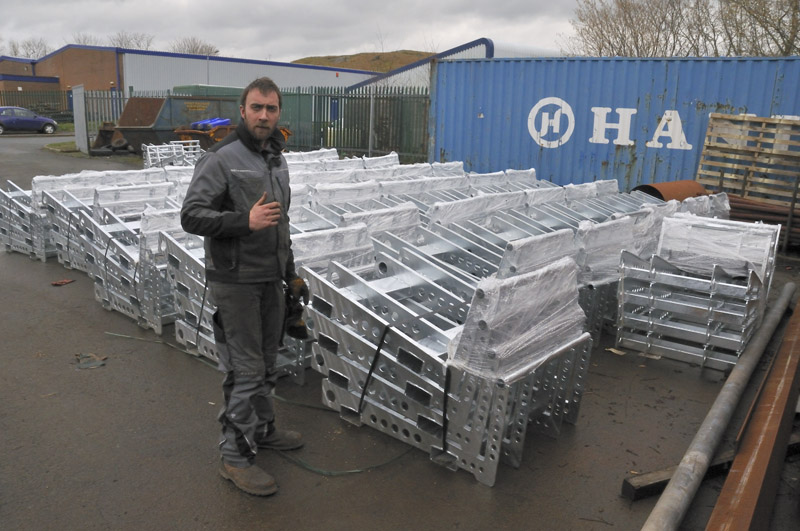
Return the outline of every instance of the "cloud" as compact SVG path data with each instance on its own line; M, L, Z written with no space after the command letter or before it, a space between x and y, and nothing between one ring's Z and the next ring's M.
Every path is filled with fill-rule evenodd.
M223 56L280 61L290 61L304 57L406 49L440 52L478 38L485 37L522 46L557 50L556 33L571 32L569 21L577 1L517 0L502 2L444 0L437 2L422 0L382 3L366 0L288 2L229 0L82 0L38 0L34 3L4 5L0 24L1 46L7 46L10 40L22 41L31 38L43 38L54 50L72 42L75 34L93 35L103 41L117 32L142 33L154 36L153 49L168 51L170 43L179 38L196 37L216 46Z

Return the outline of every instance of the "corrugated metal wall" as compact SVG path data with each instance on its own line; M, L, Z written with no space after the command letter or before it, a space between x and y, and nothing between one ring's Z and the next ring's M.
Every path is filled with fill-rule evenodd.
M437 64L431 99L429 161L464 161L467 170L482 173L514 168L536 168L538 177L560 184L589 182L602 179L617 179L625 191L641 184L694 178L702 148L709 112L749 113L761 116L800 115L800 57L780 58L660 59L591 58L513 59L447 61Z
M138 52L125 52L122 59L124 79L124 90L128 91L131 86L137 91L164 90L175 86L196 84L230 86L245 86L254 79L261 76L269 76L282 88L321 86L348 86L373 77L373 73L353 71L338 71L331 68L311 66L289 66L285 64L213 57L201 58L171 54Z

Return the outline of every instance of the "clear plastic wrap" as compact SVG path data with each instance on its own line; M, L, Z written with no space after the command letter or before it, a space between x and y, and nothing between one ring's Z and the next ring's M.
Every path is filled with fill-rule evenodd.
M589 221L581 221L575 235L575 245L577 249L578 281L581 286L588 285L598 285L616 281L619 276L618 270L621 250L634 249L634 219L629 216L600 223L593 223Z
M360 169L352 170L351 182L363 182L372 180L377 181L384 181L397 179L394 174L394 167L387 167L381 168Z
M391 152L385 156L371 157L363 156L363 167L367 169L376 168L383 168L392 167L400 165L398 153L394 152Z
M416 205L410 202L406 202L391 208L349 213L342 214L341 219L340 227L350 227L356 224L366 224L371 234L375 234L386 231L391 231L397 234L403 234L409 231L415 231L420 225L421 221L419 211Z
M290 183L291 197L291 209L302 206L309 206L311 203L311 191L312 189L309 185Z
M708 196L700 196L696 197L689 197L682 201L681 204L680 212L691 214L704 217L710 217L710 202Z
M497 278L506 278L517 275L525 274L566 257L576 259L577 253L574 242L574 232L570 229L562 229L553 232L512 241L507 245L501 260L497 273Z
M312 204L330 205L355 201L362 201L370 199L377 199L380 195L380 190L376 181L368 181L360 183L323 183L315 185L311 192L311 196Z
M343 159L327 160L323 161L325 171L333 171L357 169L364 169L364 160L360 158L345 158Z
M462 161L454 161L452 162L444 162L446 163L434 162L431 165L433 176L441 177L448 176L457 176L465 174Z
M490 194L449 202L437 202L430 206L427 213L431 223L438 223L446 226L463 220L487 215L498 210L523 207L526 203L526 192L510 192L508 193Z
M374 257L374 251L371 240L371 235L366 224L362 223L355 223L350 226L326 230L313 231L292 235L292 248L297 268L303 266L318 269L322 266L326 267L327 261L334 260L341 263L350 264L354 262L361 266L365 256Z
M192 179L194 171L194 166L166 166L163 168L165 175L165 179L170 182L177 183L189 182Z
M598 193L597 185L594 181L590 183L574 184L568 184L564 186L565 198L568 204L573 201L578 201L596 197Z
M767 288L775 266L775 258L780 231L780 225L741 222L708 218L684 213L679 213L663 220L661 234L657 254L674 265L690 272L703 275L711 275L714 265L720 266L728 274L735 277L746 277L750 270L754 270Z
M67 190L80 199L84 200L93 198L95 188L103 186L107 187L114 186L166 182L166 171L162 168L148 168L143 170L104 171L86 170L79 173L56 176L34 176L31 182L31 194L33 205L39 205L42 199L41 195L43 191L56 191Z
M317 161L335 159L339 159L339 155L336 148L322 148L317 150L305 151L296 151L283 153L288 163L302 161Z
M295 171L290 168L290 184L297 184L315 185L323 183L327 184L338 183L346 183L357 182L355 175L358 170L351 169L347 169L327 171Z
M644 259L649 259L655 253L658 243L658 236L660 232L662 218L656 213L656 209L649 206L645 206L640 210L626 214L615 214L611 219L619 219L628 215L633 221L633 247L624 249Z
M296 172L300 173L301 172L325 172L325 161L321 160L301 160L291 161L287 160L287 165L291 176Z
M619 193L619 184L617 180L612 179L610 180L603 180L595 181L596 188L598 197L609 195L615 195Z
M496 185L508 182L508 180L504 172L498 171L499 172L483 173L475 173L471 172L465 175L471 186L476 187Z
M580 336L583 332L585 316L578 303L577 269L572 259L564 258L545 267L526 274L503 279L491 277L481 280L477 287L464 325L459 337L453 339L455 346L449 349L449 362L473 374L483 377L506 380L512 376L528 374L546 360L551 353Z
M565 190L561 187L544 187L524 191L526 198L526 204L534 206L545 203L554 202L565 203Z
M166 209L160 209L149 207L142 212L139 228L139 241L140 247L139 252L142 257L150 257L158 253L159 238L159 232L168 232L181 231L180 214L180 208Z
M710 216L716 218L728 220L730 216L730 211L731 209L729 199L727 193L723 192L721 193L710 195Z
M402 194L416 194L426 192L441 190L459 190L466 191L469 187L469 181L463 177L434 177L432 178L385 181L379 183L381 194L382 196Z
M537 182L536 176L536 172L534 168L522 170L510 169L506 169L505 172L508 182L520 182L530 184Z
M414 164L407 164L396 166L392 168L392 174L394 178L411 178L432 177L435 175L431 164L427 163L416 163ZM463 170L462 172L457 175L463 175ZM454 176L452 175L440 175L443 176Z

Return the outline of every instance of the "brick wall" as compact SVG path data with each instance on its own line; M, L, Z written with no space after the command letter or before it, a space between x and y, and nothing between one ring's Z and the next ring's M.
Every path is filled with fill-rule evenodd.
M36 76L55 76L60 78L60 90L67 90L73 86L82 84L86 90L108 90L113 87L117 88L117 83L123 81L117 79L116 51L112 50L100 50L77 48L68 48L37 63Z
M59 85L54 83L38 82L14 81L0 80L0 91L17 91L18 87L22 87L23 91L55 91L62 90Z
M32 75L32 67L30 63L10 60L0 60L0 74L13 75L24 75L28 76Z

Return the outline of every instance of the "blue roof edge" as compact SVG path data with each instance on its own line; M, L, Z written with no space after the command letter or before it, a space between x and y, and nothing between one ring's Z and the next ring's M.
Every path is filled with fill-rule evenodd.
M31 60L32 63L38 62L69 49L84 49L89 50L112 51L118 53L145 55L168 57L198 59L213 61L268 65L285 67L309 69L372 75L378 74L378 72L343 68L337 68L314 65L306 65L294 63L238 58L210 55L189 54L148 50L144 50L114 47L94 46L68 44L48 54L37 60Z
M348 87L346 90L353 90L412 69L424 64L477 46L481 44L486 45L486 58L494 58L494 44L491 39L483 37L458 46L437 54L432 55L408 64L396 69L381 74L369 80L363 81Z

